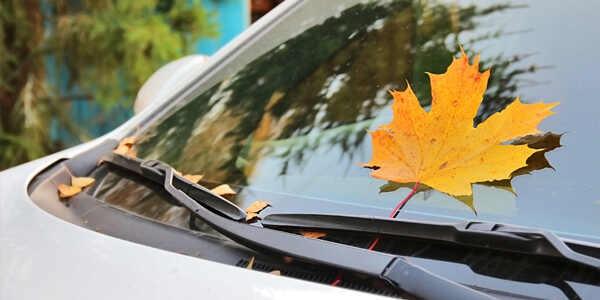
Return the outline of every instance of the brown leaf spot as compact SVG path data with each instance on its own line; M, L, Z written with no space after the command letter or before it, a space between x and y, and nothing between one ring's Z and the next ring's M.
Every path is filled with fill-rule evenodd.
M447 166L448 162L447 161L443 163L442 163L439 168L439 170L441 170L445 168Z

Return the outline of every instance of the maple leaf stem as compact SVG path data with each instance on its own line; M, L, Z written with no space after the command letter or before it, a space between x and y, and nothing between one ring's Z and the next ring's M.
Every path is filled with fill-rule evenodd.
M331 284L332 286L336 286L340 284L342 280L342 276L341 273L338 273L338 274L334 280L333 280Z
M400 201L392 211L389 217L391 218L395 218L398 214L399 212L405 205L417 192L420 185L420 183L416 182L413 187L411 191L404 199Z
M415 183L410 193L402 200L396 205L392 211L389 216L391 218L395 218L398 214L399 212L405 205L418 191L420 184L419 182L415 182ZM377 236L372 241L368 247L368 250L372 250L376 247L380 240L381 239ZM342 280L342 276L341 271L332 282L331 284L332 286L336 286L340 284Z

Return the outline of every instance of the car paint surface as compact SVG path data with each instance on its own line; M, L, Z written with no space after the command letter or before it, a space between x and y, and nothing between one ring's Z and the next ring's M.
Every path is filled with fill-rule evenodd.
M123 138L137 126L142 126L148 118L160 112L171 100L183 96L202 80L198 80L172 97L156 99L144 110L110 133L92 141L4 171L0 172L0 299L173 299L195 297L214 299L307 299L311 298L350 299L383 299L383 297L240 268L170 252L123 240L74 225L46 212L32 202L27 192L28 183L36 174L57 160L72 157L110 138L117 139ZM230 54L259 32L262 27L270 26L277 17L296 5L298 1L287 1L271 14L266 16L208 60L201 70L195 70L184 76L209 77L213 67L228 58ZM58 196L45 201L59 201Z
M0 299L150 299L201 297L231 299L235 298L256 299L305 299L313 297L329 297L350 299L381 298L376 296L248 270L229 266L136 244L82 228L57 218L38 207L30 200L26 190L28 179L40 169L58 158L67 157L88 147L79 147L19 166L0 173L0 295ZM57 197L47 201L60 201Z

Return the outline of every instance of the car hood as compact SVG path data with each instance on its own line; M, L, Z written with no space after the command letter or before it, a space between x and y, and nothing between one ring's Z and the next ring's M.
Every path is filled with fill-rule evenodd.
M200 295L208 298L287 299L306 299L317 297L353 299L383 299L378 296L309 282L252 271L162 250L123 240L74 225L56 217L39 208L28 196L27 187L29 180L45 167L61 158L68 158L93 146L103 139L98 140L72 148L20 166L0 172L0 247L0 299L7 299L143 299L186 298ZM58 201L54 198L47 201Z

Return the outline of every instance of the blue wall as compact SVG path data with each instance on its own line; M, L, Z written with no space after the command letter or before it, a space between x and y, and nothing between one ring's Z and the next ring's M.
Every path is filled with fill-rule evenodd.
M211 55L249 26L250 21L249 0L202 0L204 7L209 11L215 14L215 19L219 34L216 38L200 40L196 46L196 52L207 55ZM82 99L69 101L71 106L70 111L71 119L93 138L105 134L120 125L133 115L131 107L114 107L108 112L104 111L100 106L95 103ZM51 138L55 141L67 145L73 145L79 142L78 138L74 137L59 126L58 122L54 121L51 125ZM49 59L48 63L53 67L53 61Z
M199 41L196 48L198 53L207 54L212 54L248 27L250 22L249 0L203 0L202 2L205 8L210 11L215 12L218 26L219 36L213 39L206 39Z

